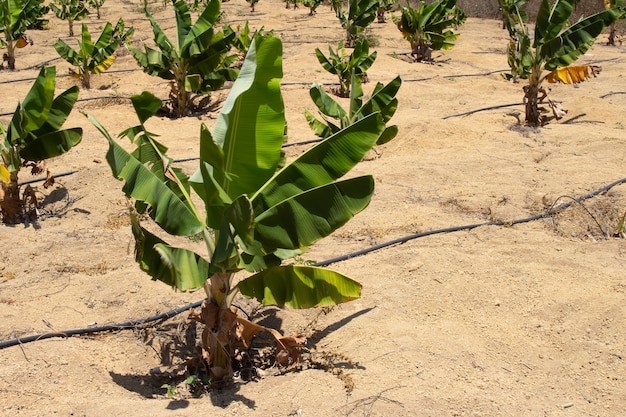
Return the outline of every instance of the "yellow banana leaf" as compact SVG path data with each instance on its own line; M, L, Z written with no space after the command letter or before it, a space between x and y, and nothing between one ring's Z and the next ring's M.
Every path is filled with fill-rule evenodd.
M575 84L580 83L597 75L601 71L601 67L590 65L583 65L581 66L570 66L556 69L547 74L545 78L548 82L553 83L559 82L567 84Z
M0 164L0 183L3 183L8 184L10 181L10 174L8 170L4 165Z
M112 66L113 63L115 59L115 55L110 55L107 59L103 61L93 69L92 73L95 74L99 74L105 71Z
M18 48L23 48L30 44L25 36L21 36L17 41L15 45Z

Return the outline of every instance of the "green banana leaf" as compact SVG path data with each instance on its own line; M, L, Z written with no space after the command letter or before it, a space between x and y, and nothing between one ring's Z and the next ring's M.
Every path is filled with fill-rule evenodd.
M240 282L237 287L245 297L255 298L265 305L274 305L285 306L298 309L332 305L350 301L359 298L361 293L361 285L355 281L342 274L326 269L308 266L290 265L266 269Z
M331 97L326 93L321 85L317 83L314 83L309 92L312 99L314 103L319 110L322 114L336 119L344 119L347 115L346 111Z
M46 67L41 69L39 74L21 105L23 110L24 122L23 126L25 130L32 131L36 131L46 123L54 98L56 71L56 67Z
M380 114L376 113L368 116L351 125L311 148L281 170L251 198L254 210L257 215L287 199L307 191L330 183L341 177L351 170L365 155L377 141L384 128Z
M73 147L77 145L81 142L83 132L81 128L72 128L65 130L47 133L48 134L34 136L20 151L20 156L27 161L40 161L61 155L67 152Z
M372 176L362 176L325 185L306 191L284 200L255 217L255 226L254 239L261 243L265 253L270 253L280 248L285 249L303 249L331 233L342 226L356 214L368 206L374 191L374 181Z
M285 126L284 106L280 90L280 81L282 77L282 44L278 38L257 36L250 47L239 76L223 106L213 131L214 142L224 150L224 173L216 172L218 182L232 199L244 194L251 195L274 174L282 158L281 151Z
M171 189L154 173L139 160L129 153L112 139L108 133L93 116L87 115L92 124L103 134L109 143L109 148L106 156L114 177L126 181L123 189L127 196L132 197L151 206L150 215L166 232L175 235L194 235L204 230L204 225L190 201L181 199L178 194Z
M619 12L613 9L609 9L588 17L578 22L567 29L561 34L555 38L547 41L540 48L540 58L546 61L545 68L548 70L553 70L559 67L564 67L569 65L575 61L587 51L593 44L604 28L608 26L619 17Z
M158 237L141 226L136 212L131 212L131 222L132 230L135 240L135 257L142 270L147 273L155 280L161 281L181 291L193 290L201 287L207 279L209 272L209 263L200 256L189 250L172 247Z
M576 0L556 0L552 6L548 0L542 0L538 14L536 19L534 40L533 47L536 48L540 45L557 37L568 20L571 15Z

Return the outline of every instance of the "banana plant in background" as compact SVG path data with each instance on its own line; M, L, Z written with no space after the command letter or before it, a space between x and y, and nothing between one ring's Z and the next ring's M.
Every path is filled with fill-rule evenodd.
M0 47L6 48L7 52L3 56L3 60L0 69L4 68L5 62L8 69L12 70L15 69L15 53L16 49L23 48L32 43L25 34L27 29L34 28L44 25L46 21L41 17L48 12L47 7L42 5L43 0L0 0L0 33L2 36L0 39Z
M60 19L68 21L69 36L73 38L74 34L73 25L75 21L79 21L88 16L89 12L84 3L83 0L54 0L54 2L49 4L55 15Z
M453 32L452 28L456 29L466 21L466 15L456 5L457 0L440 0L427 4L422 0L420 0L416 9L407 0L407 7L402 7L400 17L393 16L394 21L405 39L411 43L411 54L415 62L432 62L432 50L447 50L454 47L454 42L460 35Z
M377 22L383 24L381 23L386 23L385 13L392 11L396 3L396 0L379 0L379 6L377 10Z
M519 38L518 57L515 70L519 78L528 80L528 84L524 86L525 120L528 125L538 127L548 122L553 117L560 120L566 112L559 104L552 101L547 97L548 93L542 86L543 82L577 84L597 75L601 68L591 65L570 66L574 62L588 50L602 31L619 17L620 13L619 9L609 9L580 20L572 25L567 24L572 12L575 0L557 0L552 4L547 0L543 0L536 19L533 39L531 42L529 29L523 22L517 21L517 31ZM546 99L549 109L541 107ZM550 111L554 116L549 116Z
M322 4L324 0L302 0L302 3L304 6L309 8L309 16L314 16L317 12L317 10L318 6Z
M96 10L97 19L101 19L101 13L100 8L104 5L104 1L106 0L87 0L90 7L95 8Z
M146 73L169 81L170 89L170 102L174 117L184 117L194 108L193 95L206 95L210 92L218 89L227 81L232 81L237 77L238 71L230 66L237 60L237 55L230 52L235 36L234 31L220 31L215 29L215 24L220 16L220 0L211 0L192 26L189 8L184 0L180 0L174 3L177 32L177 43L172 43L146 8L145 12L153 28L154 40L158 50L144 44L144 52L129 45L131 53Z
M279 363L298 359L298 349L305 341L299 338L284 337L276 331L253 323L238 315L232 304L238 293L258 299L261 303L298 308L307 308L346 302L359 297L361 285L344 275L324 268L282 262L301 254L312 244L340 227L368 205L374 190L374 181L371 175L342 179L377 141L385 127L379 113L373 114L338 132L286 165L282 151L285 117L280 85L282 77L282 45L278 38L255 36L239 76L234 84L211 133L205 125L200 126L200 166L190 178L173 166L165 148L143 124L160 106L160 101L148 93L133 97L133 103L141 124L123 132L137 147L129 154L91 117L110 144L107 159L115 177L125 182L123 189L134 204L131 210L132 228L136 244L136 258L142 269L152 277L182 291L203 288L207 296L200 310L191 317L206 325L202 335L200 369L205 369L213 383L232 378L237 356L249 347L251 339L256 333L267 330L276 337ZM203 253L169 245L172 236L201 236L204 244L199 246ZM139 223L151 218L163 231L157 235ZM236 274L246 270L242 278ZM203 201L200 207L193 202Z
M623 0L604 0L605 9L612 9L619 10L620 14L616 20L622 19L626 18L626 2ZM607 44L615 46L616 25L616 21L610 24L609 29L610 29Z
M527 3L527 0L499 0L499 4L502 17L502 28L507 29L511 37L512 37L515 30L520 22L525 22L528 17L527 12L521 8Z
M349 48L354 47L356 41L360 38L367 27L373 22L377 15L377 10L379 6L379 0L348 0L348 9L347 14L342 8L340 2L332 4L344 30L346 31L345 46Z
M102 32L95 43L94 43L86 25L82 24L82 35L80 40L77 40L78 48L77 50L72 49L69 45L59 38L54 44L55 49L61 57L72 65L76 66L77 70L70 70L72 75L80 79L83 87L89 89L91 88L91 74L98 74L107 70L113 63L115 59L114 53L120 45L130 41L134 31L132 27L125 31L124 21L120 18L114 29L110 21L106 24Z
M78 144L82 138L82 128L61 129L72 109L78 97L78 88L74 86L54 98L56 74L55 67L44 67L40 72L24 101L18 104L9 124L5 127L0 124L0 133L3 137L0 143L0 216L3 222L13 224L31 220L36 216L37 199L29 185L22 191L17 178L22 168L29 167L34 175L47 169L44 161L65 153ZM48 179L43 186L48 186L54 182L48 170Z
M338 48L335 52L329 44L329 55L327 58L320 49L316 48L315 52L318 60L324 69L329 72L338 76L340 87L337 95L341 97L348 97L350 94L351 78L353 73L357 76L363 78L376 59L377 53L376 51L369 55L369 43L367 39L356 40L352 53L348 55L341 41Z
M326 138L369 116L374 113L380 113L384 123L388 122L396 112L398 104L397 93L401 85L401 77L397 77L387 84L377 83L369 99L363 102L363 92L360 77L353 73L351 79L352 84L350 96L350 108L346 110L326 93L321 85L316 83L310 88L310 95L319 112L322 120L317 119L310 111L305 110L305 117L316 136ZM390 141L397 135L398 129L397 125L386 126L375 145L381 145Z

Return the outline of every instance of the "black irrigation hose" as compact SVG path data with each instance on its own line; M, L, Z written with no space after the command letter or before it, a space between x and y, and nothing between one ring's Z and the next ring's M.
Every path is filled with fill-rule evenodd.
M22 186L35 183L42 182L47 180L47 178L43 177L45 178L34 179L22 182L19 183L18 186ZM52 176L54 179L74 174L80 171L76 170L72 170L74 171L63 172L65 173L57 174Z
M325 266L367 254L374 251L398 244L402 244L410 240L432 235L473 229L484 226L510 226L533 221L548 217L575 204L605 192L618 185L626 183L626 176L588 194L552 208L544 213L508 222L499 221L479 223L434 230L410 235L342 256L312 264L316 266ZM199 307L204 299L173 310L146 318L117 324L56 332L36 335L0 342L0 349L55 337L65 337L109 331L116 331L136 328L141 325L171 318L188 310Z
M137 328L137 326L152 322L171 318L188 310L199 307L203 301L202 300L167 312L152 316L147 318L129 321L123 323L80 329L69 330L36 335L0 342L0 349L14 346L35 341L47 339L55 337L69 337L75 335L82 335L103 332L124 330Z

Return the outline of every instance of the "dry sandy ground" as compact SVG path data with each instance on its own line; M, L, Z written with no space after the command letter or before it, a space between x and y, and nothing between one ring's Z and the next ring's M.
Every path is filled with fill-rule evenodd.
M626 240L608 235L616 233L618 217L626 211L626 185L620 185L547 219L507 226L488 226L412 240L331 265L363 283L362 298L327 312L257 309L254 318L267 320L287 334L306 332L318 369L266 377L257 382L237 385L198 399L169 400L149 370L183 362L183 347L174 341L185 314L152 327L84 337L54 338L0 350L0 414L10 416L140 416L626 416ZM371 206L337 233L315 246L305 257L320 261L419 232L497 220L509 222L544 212L552 205L569 202L626 176L626 58L624 47L594 46L582 61L601 63L601 76L577 87L554 85L551 98L562 101L569 115L538 130L521 127L516 118L524 111L520 104L458 117L443 117L490 106L521 103L521 84L506 83L496 71L506 70L506 34L495 20L468 19L454 50L435 53L436 65L411 64L393 57L410 49L392 23L372 25L379 55L369 74L370 80L387 82L399 74L405 80L399 94L400 107L393 121L401 127L399 136L356 169L376 176L377 190ZM38 187L45 215L37 226L0 226L0 339L115 323L151 316L201 299L201 293L181 294L149 279L134 263L123 194L104 160L106 142L76 110L66 126L82 125L86 131L81 145L49 164L55 173L79 170L58 180L53 190ZM314 108L307 92L310 82L335 82L316 62L313 48L334 44L343 37L338 20L325 5L314 18L303 8L287 11L279 0L262 0L252 15L243 0L224 3L227 22L271 29L284 40L284 93L291 143L312 138L302 111ZM38 70L26 68L57 57L51 43L68 32L65 23L52 19L49 31L31 33L36 45L19 51L16 72L0 72L3 89L0 113L11 112L32 82L6 82L35 76ZM179 120L156 118L148 123L178 159L196 156L201 121L212 127L216 113ZM81 92L81 97L128 96L147 90L166 98L166 83L139 72L110 72L93 78L93 90ZM97 117L114 135L137 122L127 99L82 101L76 107ZM136 29L135 41L152 35L136 4L107 0L103 19L114 21L122 14ZM170 32L174 26L172 8L154 14ZM137 68L129 54L118 58L111 70ZM68 77L58 79L59 91L74 82ZM57 59L58 74L65 74L69 65ZM190 172L196 169L192 161L182 165ZM293 157L304 148L296 146L289 151ZM92 20L91 28L102 28L102 22Z

